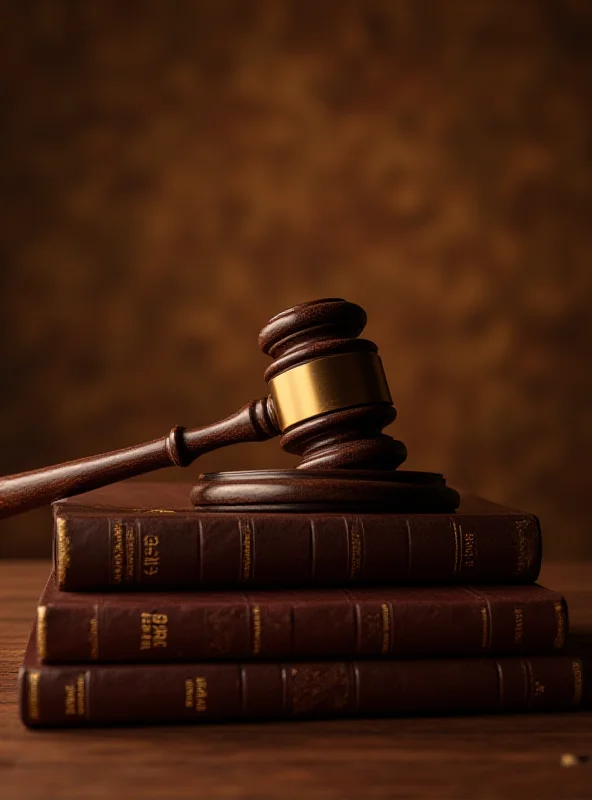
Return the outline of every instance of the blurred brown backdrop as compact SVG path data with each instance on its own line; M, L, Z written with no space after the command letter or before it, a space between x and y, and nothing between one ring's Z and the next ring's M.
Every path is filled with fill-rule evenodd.
M257 350L257 331L272 314L299 301L340 295L363 304L369 315L368 335L380 346L399 416L391 431L408 443L410 467L444 471L450 482L541 514L548 556L591 556L589 459L592 437L591 383L592 213L592 4L584 0L450 0L196 1L84 3L49 0L25 4L16 0L0 7L1 315L0 473L9 473L133 443L165 433L175 423L202 425L262 394L265 359ZM272 442L211 454L190 472L162 472L158 479L190 478L202 469L286 466L293 461ZM39 555L49 551L49 514L45 510L1 523L0 548L4 555Z

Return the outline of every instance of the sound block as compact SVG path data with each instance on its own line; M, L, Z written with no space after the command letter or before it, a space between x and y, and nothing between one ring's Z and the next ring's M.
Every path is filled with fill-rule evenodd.
M209 512L225 511L246 512L327 512L344 513L348 512L437 513L450 513L456 510L460 501L458 493L447 485L442 474L414 471L326 470L322 471L302 470L263 470L208 473L202 474L190 493L191 503Z

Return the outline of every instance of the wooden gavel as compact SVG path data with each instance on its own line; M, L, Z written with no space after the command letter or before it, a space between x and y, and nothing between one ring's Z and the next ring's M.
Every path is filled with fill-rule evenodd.
M393 471L406 459L406 446L382 433L383 428L395 419L396 415L376 345L370 341L358 338L366 323L366 314L360 306L339 299L325 299L296 306L272 318L259 334L259 345L274 361L264 374L270 390L269 396L250 402L230 417L205 427L188 430L176 425L166 437L112 452L6 477L0 480L0 518L125 479L170 466L187 466L203 453L237 443L267 440L281 434L280 444L287 451L301 456L300 470L353 470Z

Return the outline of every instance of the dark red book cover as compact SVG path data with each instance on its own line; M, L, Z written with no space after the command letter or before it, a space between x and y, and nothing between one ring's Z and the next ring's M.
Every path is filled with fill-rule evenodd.
M55 570L59 587L68 591L245 588L422 584L530 583L538 577L541 559L540 525L534 515L518 512L469 495L461 495L461 506L456 514L313 513L208 512L194 508L189 501L191 485L128 481L54 503L54 550Z
M456 714L482 712L550 711L576 709L582 702L584 679L582 660L570 655L497 658L403 660L392 659L240 662L205 662L131 665L99 664L87 666L38 664L33 633L19 676L21 719L29 727L151 723L194 723L229 720L374 715Z
M435 656L557 652L563 647L568 628L567 607L561 595L537 585L516 586L362 587L348 589L256 590L249 591L164 593L67 593L58 591L51 578L39 602L37 622L39 658L43 661L148 661L263 658Z

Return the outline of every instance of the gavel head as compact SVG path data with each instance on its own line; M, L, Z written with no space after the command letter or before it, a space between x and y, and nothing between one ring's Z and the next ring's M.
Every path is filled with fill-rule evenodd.
M271 410L282 436L280 444L286 451L303 456L299 469L318 469L394 470L405 460L407 453L404 444L382 433L383 428L394 420L396 415L376 345L368 340L358 338L365 326L367 318L363 308L340 299L324 299L296 306L277 315L262 330L258 338L261 349L274 360L264 375L269 385Z

